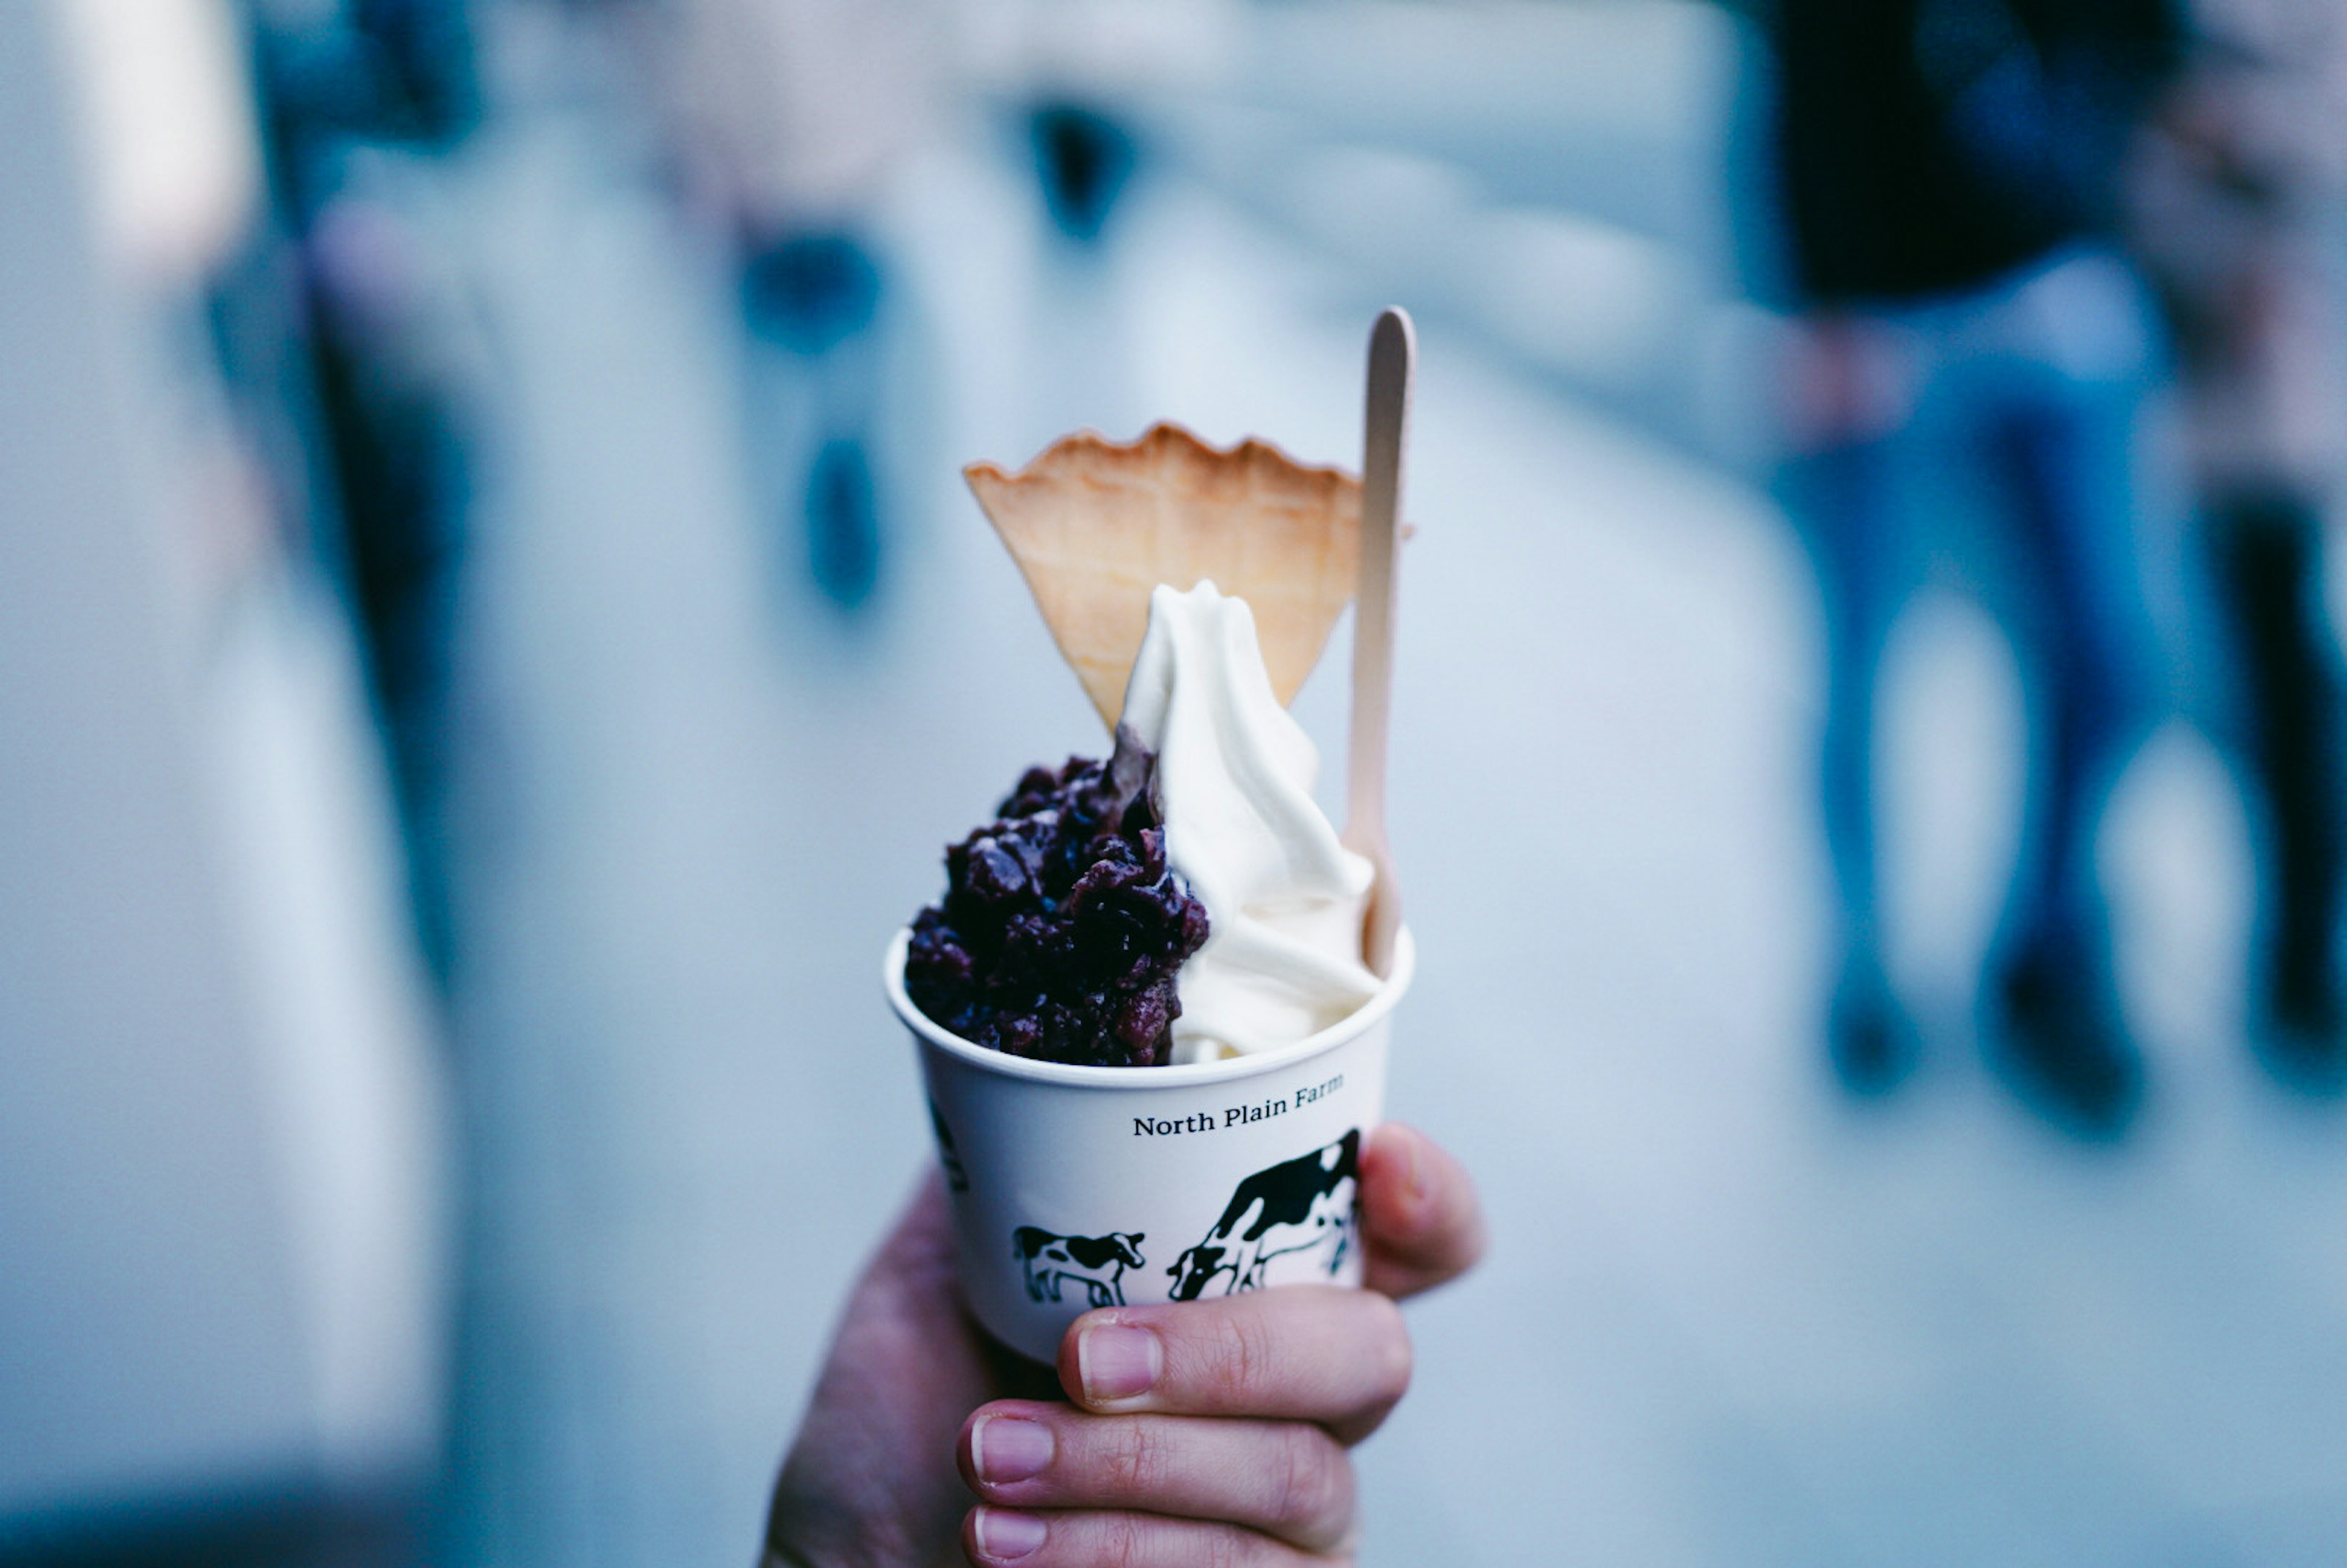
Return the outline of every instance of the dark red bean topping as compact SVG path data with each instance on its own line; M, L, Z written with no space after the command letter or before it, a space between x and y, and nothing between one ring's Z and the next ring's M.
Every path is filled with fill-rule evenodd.
M1105 764L1074 756L1058 772L1030 767L998 809L997 819L946 851L948 887L942 899L916 917L906 973L907 994L928 1017L963 1038L1014 1055L1078 1064L1153 1067L1170 1061L1172 1022L1180 1013L1174 976L1208 934L1207 912L1168 863L1150 786L1155 758L1121 726L1115 753Z

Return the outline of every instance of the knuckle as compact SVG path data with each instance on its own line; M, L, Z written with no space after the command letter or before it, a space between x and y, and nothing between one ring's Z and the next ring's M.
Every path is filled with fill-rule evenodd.
M1203 1532L1191 1560L1204 1568L1260 1568L1265 1553L1256 1548L1260 1538L1252 1538L1235 1528L1214 1527Z
M1272 1484L1271 1514L1276 1523L1313 1536L1343 1536L1353 1508L1353 1481L1349 1462L1334 1442L1317 1428L1297 1425L1284 1429L1279 1456L1269 1471Z
M1219 1375L1228 1391L1242 1398L1256 1395L1271 1386L1279 1364L1275 1331L1261 1312L1252 1310L1234 1312L1226 1321Z
M1143 1568L1148 1562L1148 1522L1142 1517L1127 1514L1110 1514L1102 1517L1100 1524L1098 1563L1104 1568Z

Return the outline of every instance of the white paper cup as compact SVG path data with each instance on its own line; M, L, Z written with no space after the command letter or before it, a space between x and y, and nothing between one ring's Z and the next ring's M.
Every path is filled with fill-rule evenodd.
M1207 1063L1154 1068L1078 1066L1032 1061L979 1047L940 1028L911 1003L902 979L910 934L900 930L888 949L884 979L891 1005L917 1039L938 1146L955 1208L961 1277L971 1311L996 1337L1024 1355L1049 1364L1069 1323L1092 1307L1199 1298L1291 1282L1360 1283L1364 1260L1357 1217L1359 1147L1382 1116L1390 1013L1411 982L1415 949L1405 929L1385 989L1345 1021L1280 1051Z

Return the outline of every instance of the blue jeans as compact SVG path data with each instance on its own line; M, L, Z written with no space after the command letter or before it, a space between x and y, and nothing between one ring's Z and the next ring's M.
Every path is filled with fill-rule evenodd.
M1878 886L1872 774L1874 692L1887 636L1932 556L1956 552L1983 569L1975 580L2014 645L2027 705L2029 748L2021 842L1997 953L2055 943L2100 959L2105 943L2093 870L2094 831L2107 794L2152 715L2153 641L2138 577L2136 430L2151 375L2149 318L2131 277L2114 259L2069 252L1975 292L1870 316L1901 366L1900 415L1880 433L1799 456L1785 473L1787 498L1809 543L1822 594L1829 672L1822 763L1823 824L1842 908L1846 963L1879 965Z

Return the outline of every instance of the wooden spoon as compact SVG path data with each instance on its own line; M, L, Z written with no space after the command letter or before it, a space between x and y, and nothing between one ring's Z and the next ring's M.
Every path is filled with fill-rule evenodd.
M1376 873L1364 917L1363 953L1366 965L1381 979L1390 974L1401 911L1387 834L1385 808L1399 526L1398 520L1403 453L1415 353L1414 329L1409 314L1396 306L1382 313L1371 332L1368 356L1348 783L1348 820L1342 842L1372 862Z

